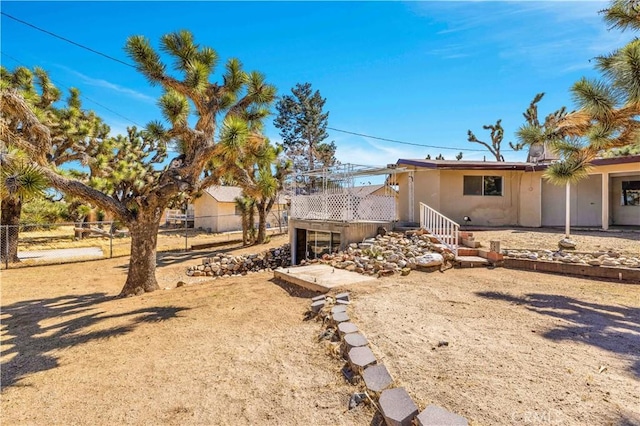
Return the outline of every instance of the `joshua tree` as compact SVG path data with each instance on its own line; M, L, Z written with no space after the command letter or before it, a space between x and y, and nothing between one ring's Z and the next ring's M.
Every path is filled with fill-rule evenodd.
M4 152L0 153L0 197L2 225L0 239L0 258L2 262L19 262L17 252L18 248L19 222L21 214L22 203L36 197L44 195L44 191L47 187L47 181L38 168L28 163L23 153L15 149L10 150L5 147Z
M127 41L125 50L135 63L136 67L152 84L161 86L165 91L158 102L164 118L169 124L168 129L160 122L151 122L144 131L129 128L128 135L113 140L114 147L100 156L100 166L91 177L91 186L77 179L62 176L47 157L52 145L50 129L29 107L17 89L2 89L3 112L7 110L13 117L21 122L18 132L3 125L2 133L32 152L32 157L55 188L90 201L100 207L111 212L128 226L132 239L132 247L128 277L120 295L138 294L158 289L155 273L157 233L162 212L171 200L179 193L194 193L214 182L212 178L203 174L205 167L214 155L218 141L233 141L246 128L252 129L252 124L263 119L275 97L275 87L265 83L263 74L243 71L239 61L233 58L227 62L221 83L210 82L218 59L214 49L199 46L187 30L165 35L160 40L160 50L174 60L172 66L178 76L172 74L160 55L144 36L132 36ZM162 168L169 143L175 143L181 152L167 167ZM194 127L190 125L188 118L193 110L196 118Z
M501 147L501 143L503 139L504 135L504 130L501 124L501 119L498 119L495 125L484 125L483 129L487 130L491 130L490 134L491 140L491 145L488 143L477 139L474 133L470 130L468 130L468 141L480 144L487 148L492 155L496 158L496 161L505 161L504 158L500 152Z

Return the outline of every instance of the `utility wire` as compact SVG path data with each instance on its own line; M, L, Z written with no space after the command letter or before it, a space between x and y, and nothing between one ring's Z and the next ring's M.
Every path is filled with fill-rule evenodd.
M439 149L446 150L464 151L481 152L486 152L485 149L459 148L439 146L424 144L402 141L374 136L335 128L327 127L327 129L339 132L378 140L400 144L422 147ZM507 151L514 151L512 150L504 150Z
M22 24L64 41L91 52L122 64L129 67L136 69L134 65L123 61L119 59L106 54L61 36L49 31L27 22L17 18L4 12L0 12L0 14Z
M59 35L17 18L4 12L0 12L2 15L22 24L69 43L98 55L114 61L131 68L137 69L137 67L131 64L111 56ZM339 132L377 140L399 144L436 149L443 150L450 150L468 152L486 152L486 149L462 148L457 148L433 145L415 143L380 137L365 134L329 127L327 129ZM136 123L129 119L114 111L102 106L109 111L137 125ZM515 150L506 149L502 152L511 151ZM96 101L91 101L99 105Z

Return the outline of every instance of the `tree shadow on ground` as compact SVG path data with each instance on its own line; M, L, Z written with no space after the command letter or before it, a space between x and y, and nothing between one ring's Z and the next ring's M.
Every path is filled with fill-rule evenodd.
M569 324L559 325L544 333L543 337L556 341L568 340L598 347L605 350L622 355L634 362L630 370L636 375L640 377L640 308L636 307L607 305L587 302L566 296L543 294L528 294L522 297L499 292L477 292L477 296L497 300L501 300L524 306L529 310L537 313L565 320Z
M0 356L10 358L0 363L0 378L3 389L17 384L19 380L30 374L59 367L58 358L50 353L62 349L69 348L89 342L123 335L134 330L137 325L144 323L164 321L178 316L179 312L189 308L175 307L148 307L115 314L109 314L97 309L100 305L116 298L105 293L92 293L88 294L63 296L54 298L23 301L2 307L2 348ZM114 318L129 318L128 324L97 330L86 330L105 320Z
M222 254L241 249L246 248L251 246L245 246L240 243L231 243L230 245L222 248L181 251L162 251L157 253L156 263L157 267L162 267L182 264L180 263L190 262L216 256L218 254ZM118 266L121 269L129 269L129 263ZM264 250L257 250L256 253Z

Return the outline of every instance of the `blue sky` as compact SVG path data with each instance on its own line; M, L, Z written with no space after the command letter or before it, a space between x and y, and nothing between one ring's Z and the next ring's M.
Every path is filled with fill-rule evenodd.
M444 147L451 149L408 146L332 131L329 138L338 145L337 156L340 161L368 165L381 165L394 162L399 158L421 158L442 154L449 160L462 150L465 160L491 158L480 145L467 142L467 129L473 130L481 141L490 139L481 126L502 118L505 129L504 154L508 161L524 160L527 154L509 151L507 141L513 141L516 129L523 123L522 113L537 92L547 93L540 105L541 117L564 105L572 109L570 86L582 76L597 77L590 59L622 46L632 35L608 30L597 11L608 5L604 2L323 2L2 2L2 11L37 26L129 63L123 48L128 35L144 34L156 47L161 34L182 29L192 30L198 43L215 48L223 61L234 56L242 61L246 69L262 71L283 95L297 83L310 82L327 100L330 127L407 142ZM44 67L60 87L78 87L84 96L84 105L100 114L116 132L122 132L132 121L141 125L161 117L155 103L160 92L133 69L80 48L1 16L2 64L10 69L19 64ZM274 142L281 139L268 118L267 134Z

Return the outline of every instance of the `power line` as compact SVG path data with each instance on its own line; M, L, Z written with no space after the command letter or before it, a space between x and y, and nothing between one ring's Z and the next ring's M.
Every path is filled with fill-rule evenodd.
M106 54L81 44L54 33L22 20L15 17L4 12L0 12L0 14L22 24L64 41L91 52L122 64L135 69L137 68L133 65L119 59Z
M91 48L84 45L61 36L15 17L4 12L0 12L3 15L18 22L54 37L101 56L137 70L136 66ZM466 149L415 143L380 137L360 133L329 127L327 129L348 134L359 136L382 141L406 145L422 147L443 150L450 150L468 152L485 152L486 150L482 149L464 148ZM117 115L134 123L133 121L103 106L106 109ZM514 150L505 149L504 152ZM93 102L99 105L96 101L91 101Z
M379 137L360 133L348 131L330 127L327 127L327 129L339 132L368 138L378 140L400 144L414 146L430 148L445 150L464 151L475 152L487 152L483 149L463 148L457 148L440 146L424 144L409 142L386 138ZM512 150L503 150L506 151L514 151Z

